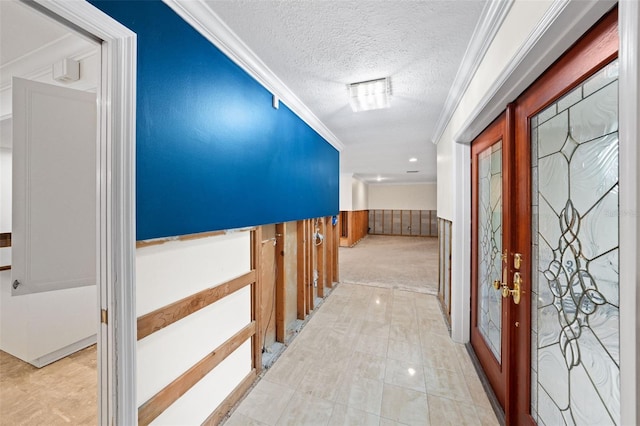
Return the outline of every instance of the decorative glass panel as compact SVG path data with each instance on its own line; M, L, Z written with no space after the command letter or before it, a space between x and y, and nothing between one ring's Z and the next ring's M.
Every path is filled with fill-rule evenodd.
M620 393L619 374L618 179L618 104L617 61L615 61L531 120L532 172L532 241L533 245L532 302L532 414L539 424L595 425L619 424Z
M492 284L494 280L501 279L502 263L501 253L502 249L502 141L499 141L479 154L478 159L478 302L478 327L487 344L498 361L501 362L501 326L502 300L501 293L493 288Z

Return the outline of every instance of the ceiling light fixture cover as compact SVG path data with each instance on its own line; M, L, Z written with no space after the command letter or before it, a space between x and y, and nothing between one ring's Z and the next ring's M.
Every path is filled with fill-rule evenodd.
M351 106L354 112L386 108L390 107L390 86L389 77L356 83L348 84Z

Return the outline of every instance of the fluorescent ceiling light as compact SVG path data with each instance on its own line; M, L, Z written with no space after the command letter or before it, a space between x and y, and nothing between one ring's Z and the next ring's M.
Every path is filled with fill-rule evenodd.
M389 78L381 78L383 79L372 80L363 82L348 84L351 106L354 112L386 108L390 107L390 89Z

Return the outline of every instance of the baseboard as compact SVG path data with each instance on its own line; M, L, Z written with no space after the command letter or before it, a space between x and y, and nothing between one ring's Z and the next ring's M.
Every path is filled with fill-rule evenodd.
M97 342L97 334L93 335L74 343L28 362L38 368L40 368L59 360L80 350L90 346Z

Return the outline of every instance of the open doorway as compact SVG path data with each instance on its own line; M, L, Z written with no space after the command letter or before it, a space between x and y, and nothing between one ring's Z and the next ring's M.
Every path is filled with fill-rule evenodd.
M2 2L2 47L3 65L0 71L3 80L1 102L2 141L11 141L11 146L2 145L2 215L3 231L0 241L0 276L2 291L14 292L27 281L19 281L15 290L11 276L11 252L16 242L10 232L4 232L4 227L13 228L11 213L13 206L12 184L5 176L12 176L13 150L11 95L13 82L5 84L14 76L7 71L25 55L15 53L11 61L6 60L12 50L4 45L22 37L22 43L35 46L39 32L32 28L16 26L16 21L4 13L7 7L21 6L22 12L38 10L51 22L62 23L65 29L72 28L88 40L94 40L98 50L97 83L94 90L96 126L94 141L96 155L93 164L95 190L98 200L92 201L95 217L95 277L92 319L88 323L97 335L97 367L94 374L97 378L97 412L90 422L105 424L131 424L135 422L135 339L134 282L135 200L134 181L135 135L135 61L136 35L88 3L52 0L44 2L37 0L32 2ZM47 74L36 64L33 72L23 75L27 81ZM68 63L64 63L58 73L64 77L74 74ZM37 396L29 395L22 403L28 415L33 414L28 406ZM3 323L3 331L19 324L14 317ZM45 364L61 354L49 354L38 361ZM45 45L54 44L60 37L46 40ZM52 317L45 315L40 321L45 323ZM50 73L54 58L46 66ZM63 56L73 55L73 51L66 50ZM15 389L6 389L3 382L3 390L12 393ZM51 423L53 418L38 424ZM19 423L28 421L26 415ZM46 83L43 87L57 87ZM53 336L47 335L45 340L51 340ZM28 340L26 332L21 337Z
M96 343L99 323L98 274L98 236L99 194L96 180L97 149L99 145L97 101L100 89L101 55L100 43L81 35L74 30L20 2L6 1L0 5L2 40L0 59L2 102L0 110L2 174L0 231L4 237L0 295L0 353L2 386L12 392L3 392L0 418L3 423L22 422L42 424L61 420L78 424L95 423L98 418L98 380Z

